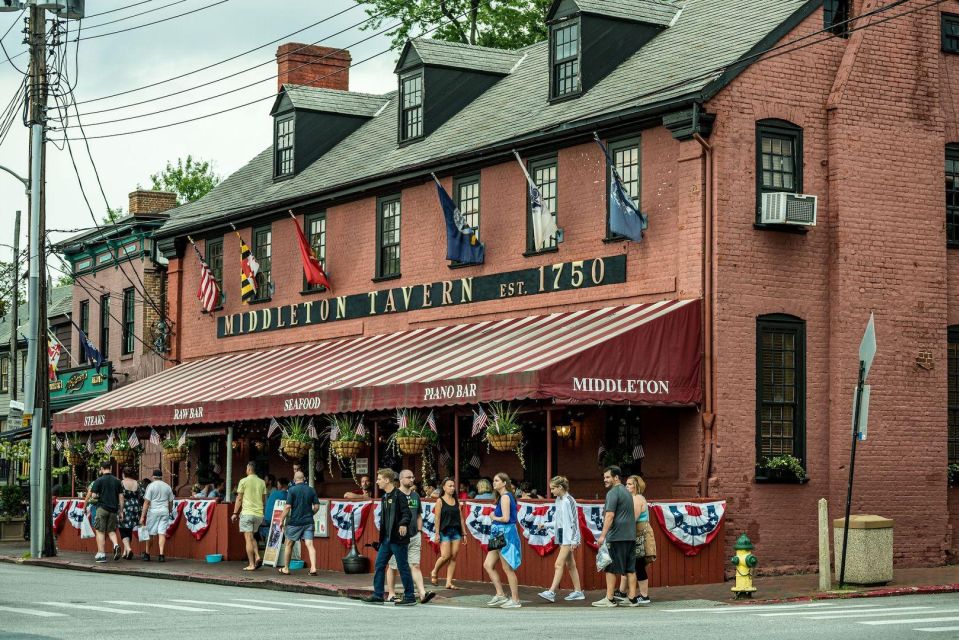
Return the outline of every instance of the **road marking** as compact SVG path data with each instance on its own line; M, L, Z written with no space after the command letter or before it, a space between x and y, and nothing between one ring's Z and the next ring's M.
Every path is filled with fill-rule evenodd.
M135 614L140 612L131 611L124 609L119 609L88 604L81 604L57 602L40 602L39 604L49 606L60 607L84 610L123 614Z
M868 621L858 621L858 624L871 625L909 624L913 624L937 622L950 622L959 621L959 617L953 616L948 617L930 618L918 618L898 620Z
M709 608L678 608L662 609L665 611L676 613L698 612L721 613L738 612L743 613L747 613L758 610L778 610L801 609L817 607L831 607L836 605L832 602L824 602L822 603L812 603L792 605L738 605L740 606L726 605Z
M31 615L41 617L66 617L67 614L37 610L26 609L4 606L0 606L0 611L8 611L14 613L19 613L27 615Z
M341 606L355 606L369 608L368 604L350 600L346 598L332 599L322 599L314 598L312 599L302 599L303 602L312 602L332 605Z
M312 604L288 602L267 601L245 598L232 598L233 601L260 603L266 605L274 605L294 607L302 607L315 609L334 610L344 610L339 607Z
M917 631L936 633L934 632L946 632L959 631L959 626L955 626L951 627L944 627L922 628L913 629Z
M109 604L114 604L132 606L137 606L150 607L191 612L216 612L216 609L210 609L194 607L167 604L151 603L128 601L119 600L117 601L103 601Z
M931 606L913 606L911 607L899 607L882 611L860 612L850 612L844 615L832 615L832 610L828 614L816 612L818 614L808 616L808 619L836 619L860 617L886 617L900 615L910 615L919 614L921 610L927 610L920 613L925 614L950 613L955 609L940 611L933 610L927 611L935 608Z
M811 611L807 610L767 613L757 613L754 615L765 617L792 616L826 616L826 612L818 610ZM845 612L852 613L856 613L865 608L877 608L883 606L879 604L862 604L860 605L844 605L840 607L830 608L827 610L828 614Z
M261 611L280 611L280 609L270 607L250 605L225 603L217 601L216 606L245 609ZM186 599L172 599L169 601L190 604L199 604L204 605L209 603L206 601L201 601Z

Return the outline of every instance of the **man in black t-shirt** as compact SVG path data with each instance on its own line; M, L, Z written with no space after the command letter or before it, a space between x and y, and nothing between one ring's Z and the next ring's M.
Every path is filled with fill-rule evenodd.
M87 503L88 514L91 504L96 504L97 508L93 524L97 546L97 553L94 561L101 564L107 561L105 550L105 539L107 534L113 544L113 558L116 562L120 557L120 547L117 536L118 514L123 507L123 490L121 481L111 473L111 462L105 462L100 465L101 476L92 483L90 497Z
M305 477L302 471L298 470L294 473L294 482L290 487L283 516L287 521L285 533L286 537L286 550L287 566L293 557L293 548L300 548L300 541L306 542L308 554L310 559L310 575L316 575L316 552L313 545L314 531L314 516L319 506L318 498L313 488L305 482ZM288 565L287 568L281 569L280 573L289 574Z
M414 473L408 469L403 469L399 475L399 490L406 494L412 518L409 530L408 562L417 591L423 604L428 603L436 595L432 592L426 591L420 566L422 535L422 509L420 497L414 487ZM394 572L398 571L396 557L390 559L386 574L387 599L395 598L394 584L395 576Z

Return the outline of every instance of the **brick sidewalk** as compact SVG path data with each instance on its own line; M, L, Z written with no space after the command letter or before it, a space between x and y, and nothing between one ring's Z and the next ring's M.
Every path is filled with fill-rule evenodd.
M190 560L170 559L164 564L134 560L95 564L89 554L63 552L55 558L33 560L24 558L27 548L24 543L0 543L0 561L111 574L201 582L224 585L263 588L312 594L363 597L371 592L372 574L348 575L339 572L321 571L317 577L309 577L305 569L288 576L281 575L274 568L264 567L255 572L242 572L243 562L226 562L211 564ZM866 587L842 594L818 593L818 576L814 574L760 577L756 581L757 591L754 602L769 602L815 598L860 597L959 591L959 565L925 568L896 569L894 582L880 587ZM649 595L655 603L697 600L731 602L730 582L716 584L652 588ZM479 605L493 593L490 583L460 582L461 591L451 591L437 588L436 604ZM560 601L551 605L536 596L539 588L521 587L522 601L543 606L583 606L582 602L568 603ZM588 602L603 597L598 591L586 594Z

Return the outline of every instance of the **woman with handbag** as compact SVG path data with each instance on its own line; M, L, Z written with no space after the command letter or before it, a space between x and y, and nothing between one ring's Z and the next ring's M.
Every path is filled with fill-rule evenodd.
M542 598L550 602L555 602L556 594L562 580L564 569L568 569L574 590L565 597L566 601L586 600L581 588L580 578L573 553L581 542L581 534L578 519L578 508L575 500L569 493L569 482L565 476L556 476L550 480L550 490L555 499L555 513L554 517L556 541L559 546L553 581L549 589L538 594Z
M635 570L637 577L638 593L634 604L647 605L651 602L648 596L648 575L645 566L655 561L656 551L652 528L649 522L649 514L648 503L643 495L646 487L644 480L638 475L628 476L626 483L627 490L633 495L634 511L636 518L636 547ZM618 599L626 600L626 578L621 579L620 590L614 595Z
M517 528L517 505L514 493L514 488L508 475L502 472L495 475L493 481L493 489L496 496L496 507L491 517L492 525L487 547L488 552L484 562L484 567L496 590L495 596L488 602L487 606L509 609L521 607L518 589L518 579L515 572L521 564L520 540ZM496 568L498 558L506 575L510 590L510 597L506 596Z

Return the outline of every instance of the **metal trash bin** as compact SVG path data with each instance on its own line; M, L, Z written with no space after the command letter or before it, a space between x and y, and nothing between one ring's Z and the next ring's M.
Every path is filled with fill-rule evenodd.
M889 583L893 578L893 520L875 515L851 515L848 536L848 550L846 555L845 584L870 585ZM842 541L845 518L834 519L834 563L835 579L839 581L842 553Z

